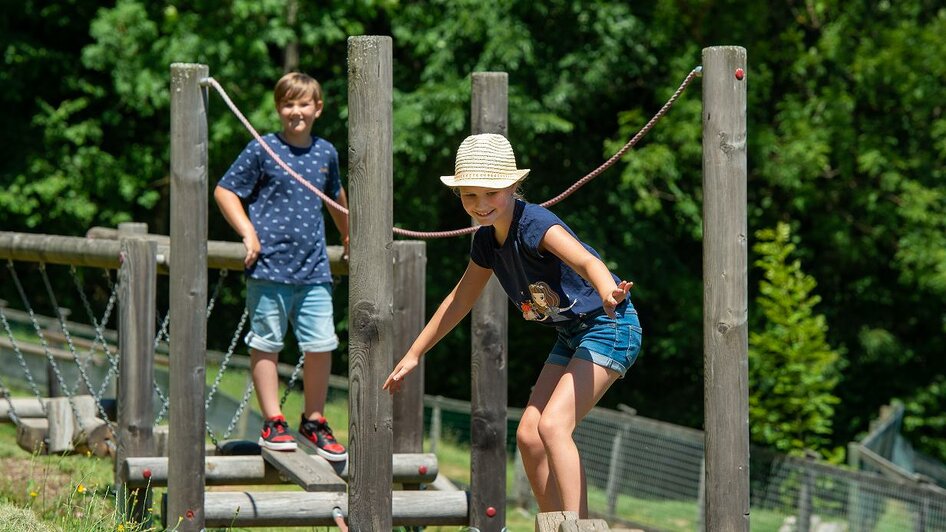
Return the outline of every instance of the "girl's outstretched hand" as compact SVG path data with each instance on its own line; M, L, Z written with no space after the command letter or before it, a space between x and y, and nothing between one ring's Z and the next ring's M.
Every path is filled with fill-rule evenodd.
M633 282L629 281L621 281L608 297L603 299L603 308L606 314L611 318L615 318L615 310L619 303L625 300L628 292L633 286Z
M383 385L381 389L387 389L392 395L400 389L403 383L403 379L418 365L419 358L407 353L396 366Z

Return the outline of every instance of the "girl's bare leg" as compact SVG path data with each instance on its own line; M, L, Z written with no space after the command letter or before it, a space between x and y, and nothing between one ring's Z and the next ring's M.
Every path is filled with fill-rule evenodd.
M579 421L586 415L618 377L618 373L584 360L572 359L556 384L542 411L538 424L538 431L548 456L551 477L555 478L562 503L561 510L578 512L580 518L588 518L586 481L578 450L573 438L573 433Z
M528 403L523 413L517 432L517 444L521 454L525 471L541 513L562 510L562 503L557 483L551 473L545 447L539 434L538 426L543 411L553 391L566 368L558 365L546 364L543 368L534 387Z

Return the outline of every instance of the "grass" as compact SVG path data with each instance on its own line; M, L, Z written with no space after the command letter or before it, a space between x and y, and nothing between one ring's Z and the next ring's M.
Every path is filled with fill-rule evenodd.
M112 491L113 465L112 460L82 455L47 456L27 454L16 445L16 431L13 425L0 423L0 463L4 473L0 478L0 532L43 531L133 532L145 530L119 521ZM667 532L695 531L698 517L696 501L650 500L621 495L617 500L615 513L621 520L643 524ZM449 432L439 443L437 454L441 473L460 485L469 485L470 453L468 444L450 437ZM344 444L348 439L348 413L345 395L332 393L325 414L332 422L336 436ZM789 514L753 508L750 521L752 531L778 530ZM875 528L878 532L892 532L902 529L907 510L894 502L887 505ZM510 532L534 530L534 512L508 505L506 513L507 527ZM225 373L220 385L220 392L239 399L246 384L245 371L231 369ZM289 394L284 410L290 419L296 418L302 407L302 393ZM592 488L589 492L589 504L592 509L607 508L607 497L603 490ZM510 462L507 466L507 487L510 502L514 500L515 466ZM466 527L425 527L429 532L459 532ZM295 490L299 488L276 485L245 488L255 490ZM164 488L155 488L153 497L155 509L159 508ZM249 528L234 527L229 530L283 531L287 528ZM208 384L212 383L216 375L216 367L207 367ZM299 527L291 530L336 530L324 527ZM254 396L248 407L253 410L259 410ZM24 391L14 391L14 395L29 395ZM156 515L155 524L161 522Z

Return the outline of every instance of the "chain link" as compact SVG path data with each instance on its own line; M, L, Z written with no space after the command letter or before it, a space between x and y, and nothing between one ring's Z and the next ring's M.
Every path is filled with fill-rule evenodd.
M28 383L36 398L38 400L45 415L46 413L46 406L42 399L42 395L29 369L24 356L17 343L2 307L0 307L0 319L11 343L15 354L22 369L27 379ZM10 401L11 413L15 413L12 402ZM8 402L10 400L8 395Z
M230 361L248 316L248 309L244 309L243 313L236 329L232 337L227 351L218 370L211 388L208 393L205 403L205 408L209 408L211 402L216 392Z
M55 310L57 319L68 346L69 350L77 366L81 379L91 395L93 387L84 366L81 362L66 324L65 318L56 298L46 271L45 263L39 263L39 269L50 303ZM62 384L63 378L57 365L53 367L62 385L73 411L78 412L74 399L75 394L80 390L78 382L71 390ZM113 428L99 401L95 400L96 405L111 430ZM81 417L75 415L80 431L87 432ZM117 433L113 430L113 435L117 438Z

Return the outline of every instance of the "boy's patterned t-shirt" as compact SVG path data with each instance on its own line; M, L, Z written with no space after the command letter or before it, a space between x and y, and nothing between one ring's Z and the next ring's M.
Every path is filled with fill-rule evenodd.
M222 187L233 192L244 201L251 221L259 237L261 248L258 260L245 272L250 278L293 284L312 284L332 281L328 258L321 198L298 182L266 153L257 141L253 139L245 148L218 183ZM272 133L262 137L267 145L291 168L332 199L338 198L341 187L337 150L330 142L314 136L309 148L300 148L289 145L279 135Z
M470 253L472 261L482 267L492 269L507 295L526 319L557 327L568 325L574 320L586 314L602 311L602 300L593 286L554 254L550 252L540 252L539 247L543 237L552 226L559 225L578 240L573 231L552 212L538 205L516 200L513 217L509 232L502 246L497 243L493 226L481 226L474 235ZM583 247L596 257L601 258L595 250L579 240ZM612 274L616 283L621 281Z

